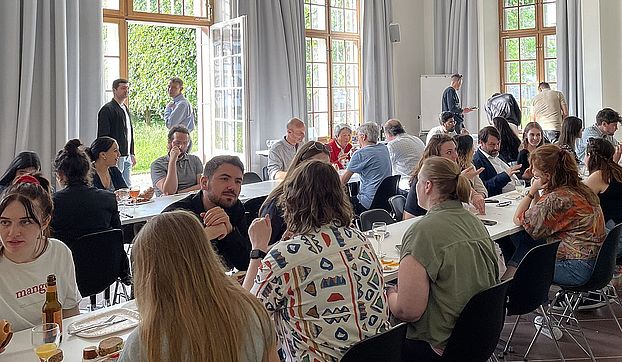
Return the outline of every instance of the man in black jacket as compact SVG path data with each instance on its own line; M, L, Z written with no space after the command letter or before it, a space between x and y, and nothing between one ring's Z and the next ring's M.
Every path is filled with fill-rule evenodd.
M485 110L487 114L489 122L492 122L492 119L496 117L503 117L510 123L518 127L521 125L522 113L520 107L512 94L508 93L494 93L488 100L485 106Z
M216 156L206 163L200 182L201 189L198 193L190 195L166 207L163 212L182 209L194 213L204 225L206 233L226 266L230 268L234 267L240 270L247 270L250 258L250 243L244 206L238 199L241 189L244 167L238 156Z
M117 165L122 174L127 185L131 185L130 176L131 168L137 163L134 154L134 133L129 110L124 103L128 96L129 90L129 85L127 80L123 79L116 79L113 83L113 99L102 107L98 114L98 126L97 137L108 136L113 138L117 141L121 156L118 161Z
M461 87L462 83L462 75L456 73L451 76L451 83L449 87L445 89L442 98L442 111L445 112L447 111L453 113L455 124L455 133L460 134L463 127L464 121L463 115L472 112L473 108L461 108L460 101L457 92Z

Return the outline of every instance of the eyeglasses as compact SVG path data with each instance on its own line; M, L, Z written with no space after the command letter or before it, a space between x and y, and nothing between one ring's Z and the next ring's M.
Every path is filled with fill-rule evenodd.
M312 150L314 150L328 154L330 154L330 150L329 146L316 141L313 141L313 143L310 148L305 151L300 160L303 161L307 159L316 155L316 154L309 156L306 155Z

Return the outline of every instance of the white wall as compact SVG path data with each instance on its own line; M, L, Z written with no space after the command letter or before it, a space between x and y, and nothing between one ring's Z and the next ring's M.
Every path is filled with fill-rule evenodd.
M492 94L501 91L500 86L499 42L498 2L486 0L478 0L478 32L479 60L479 72L480 76L479 87L479 91L480 109L477 111L479 119L479 129L489 124L486 113L483 107Z
M394 63L393 69L396 118L400 120L409 134L419 134L419 122L417 118L421 111L420 98L420 76L424 74L433 73L433 0L393 0L392 4L393 22L400 23L401 41L393 44L393 51Z
M603 107L610 107L622 113L622 89L620 86L620 78L622 74L622 25L619 20L622 19L622 1L618 0L601 0L600 8L601 42L602 80L602 93L603 99L602 103Z

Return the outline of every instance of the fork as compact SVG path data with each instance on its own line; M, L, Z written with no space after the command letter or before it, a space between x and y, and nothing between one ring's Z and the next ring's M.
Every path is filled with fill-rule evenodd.
M91 329L101 327L107 326L119 323L127 320L127 318L125 318L114 320L114 319L119 316L115 315L110 316L106 321L91 325L83 327L73 331L70 331L69 334L72 335Z

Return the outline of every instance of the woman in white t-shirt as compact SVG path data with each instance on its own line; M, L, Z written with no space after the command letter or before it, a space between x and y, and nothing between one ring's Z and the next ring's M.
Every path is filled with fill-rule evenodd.
M74 265L71 253L67 246L58 240L46 237L53 209L53 205L49 190L49 181L39 175L25 175L16 180L14 184L5 190L0 201L0 276L0 305L1 317L11 322L15 331L20 331L41 323L41 309L45 301L46 281L47 274L55 274L57 279L58 298L63 308L63 318L79 314L78 305L81 299L76 282Z

